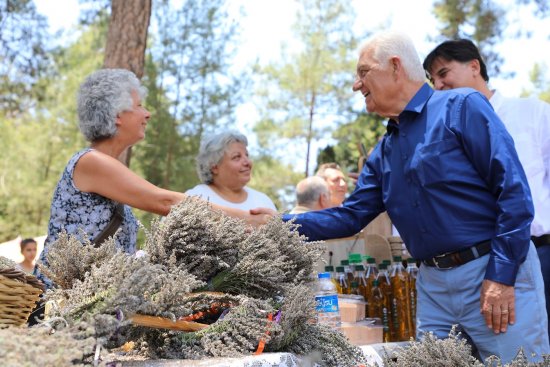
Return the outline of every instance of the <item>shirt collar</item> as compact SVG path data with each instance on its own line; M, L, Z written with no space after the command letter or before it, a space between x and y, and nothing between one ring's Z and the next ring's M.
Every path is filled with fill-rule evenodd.
M421 113L424 107L434 92L434 91L428 83L424 83L421 87L409 102L399 116L400 121L404 120L400 117L404 115L404 114L412 112L412 113L419 114ZM387 132L390 133L394 131L399 129L399 126L393 119L389 119L387 127Z

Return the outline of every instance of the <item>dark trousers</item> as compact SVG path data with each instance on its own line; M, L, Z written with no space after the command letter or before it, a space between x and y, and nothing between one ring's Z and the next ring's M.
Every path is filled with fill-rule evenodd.
M545 245L537 248L537 252L538 256L539 256L544 284L546 303L547 314L550 315L550 245ZM550 331L549 334L550 337Z

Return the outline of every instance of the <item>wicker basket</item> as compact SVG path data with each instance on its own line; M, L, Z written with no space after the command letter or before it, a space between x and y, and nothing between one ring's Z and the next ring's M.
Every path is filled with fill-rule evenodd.
M11 326L19 326L25 324L30 314L35 307L40 295L43 291L41 284L35 277L28 275L21 271L14 269L5 269L0 271L0 328Z

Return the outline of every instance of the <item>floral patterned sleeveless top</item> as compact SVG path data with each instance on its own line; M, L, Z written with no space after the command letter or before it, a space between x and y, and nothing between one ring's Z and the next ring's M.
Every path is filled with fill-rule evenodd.
M73 180L73 174L76 164L81 157L93 149L87 148L76 154L70 159L54 192L51 207L48 232L41 258L44 262L49 245L57 239L59 232L65 229L68 233L81 237L79 229L84 229L90 241L98 236L111 220L117 203L112 200L97 194L82 192L75 187ZM124 205L124 217L116 237L116 244L127 253L134 253L136 249L136 239L138 228L138 223L129 206Z

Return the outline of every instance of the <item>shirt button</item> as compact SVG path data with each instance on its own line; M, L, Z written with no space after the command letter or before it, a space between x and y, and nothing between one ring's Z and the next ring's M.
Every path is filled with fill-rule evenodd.
M405 133L401 133L402 138L403 137L406 137L408 135Z
M424 228L422 228L421 231L422 233L426 233L428 231Z
M407 183L411 183L412 181L412 179L410 178L408 178L406 179Z
M419 205L418 201L416 201L413 203L413 207L418 207Z
M407 160L408 159L408 155L403 155L402 159L403 157L403 160Z

